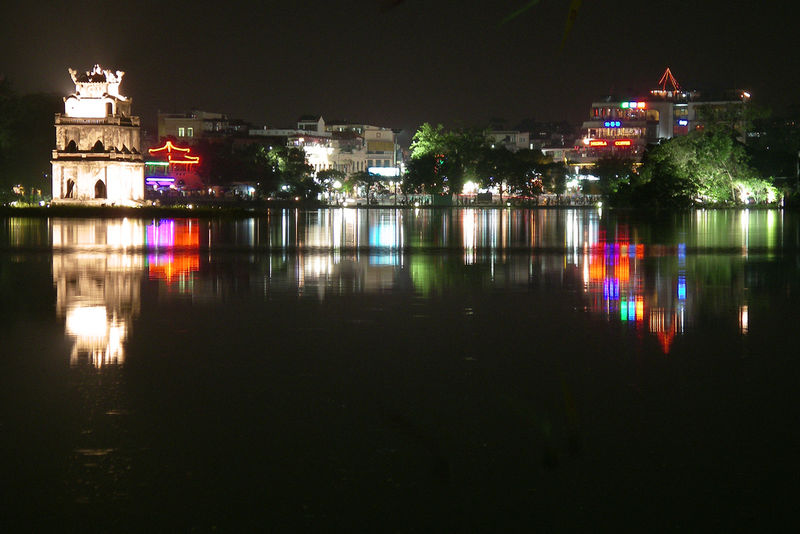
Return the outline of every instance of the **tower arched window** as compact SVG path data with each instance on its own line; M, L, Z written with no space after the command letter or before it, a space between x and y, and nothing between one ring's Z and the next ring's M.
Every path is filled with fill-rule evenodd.
M75 140L70 140L66 146L65 149L66 152L73 153L78 152L77 144L76 144Z
M102 142L103 141L98 140L94 145L92 149L92 152L105 152L105 148Z
M95 198L100 199L107 198L106 185L102 180L98 180L95 185Z

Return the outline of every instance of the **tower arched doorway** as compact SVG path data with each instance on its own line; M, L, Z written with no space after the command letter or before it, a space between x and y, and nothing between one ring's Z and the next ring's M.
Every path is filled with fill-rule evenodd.
M71 179L68 179L66 185L66 194L65 192L64 198L73 198L75 182Z
M102 180L98 180L95 185L95 198L99 199L103 199L107 198L106 186Z

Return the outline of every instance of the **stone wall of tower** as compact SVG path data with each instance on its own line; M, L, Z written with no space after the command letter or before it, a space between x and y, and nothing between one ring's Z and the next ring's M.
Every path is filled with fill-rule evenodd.
M102 143L105 151L122 150L126 149L132 152L141 152L140 130L139 126L129 126L110 124L96 124L74 123L75 119L69 119L70 123L64 124L64 118L57 118L55 127L56 133L56 151L67 152L70 141L75 141L76 151L92 151L98 140Z

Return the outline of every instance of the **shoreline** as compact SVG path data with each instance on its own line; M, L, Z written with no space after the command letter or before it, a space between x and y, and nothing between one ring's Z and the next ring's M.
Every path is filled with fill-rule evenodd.
M154 206L132 207L110 206L61 206L0 207L0 218L24 217L48 218L53 217L76 218L143 218L162 217L185 218L249 218L264 215L271 211L281 209L296 209L307 211L324 209L369 210L400 210L404 211L427 210L450 210L473 209L496 210L591 210L600 208L590 205L563 205L533 206L511 205L436 206L432 205L415 207L409 206L376 205L364 206L331 206L315 203L278 203L229 206L222 205L180 206ZM685 208L656 211L661 214L668 213L680 213L699 209L712 210L786 210L776 206L757 206L751 207L738 206L734 207ZM641 210L633 208L602 208L619 213L653 213L653 210Z

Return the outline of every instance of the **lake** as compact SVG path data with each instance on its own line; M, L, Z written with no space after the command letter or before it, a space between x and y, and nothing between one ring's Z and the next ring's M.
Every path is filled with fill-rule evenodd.
M367 209L276 210L248 219L143 219L4 218L0 227L0 451L4 484L0 520L11 531L318 531L425 532L602 530L627 526L674 530L758 530L795 527L799 469L800 215L776 210L702 210L646 217L589 209L463 209Z

